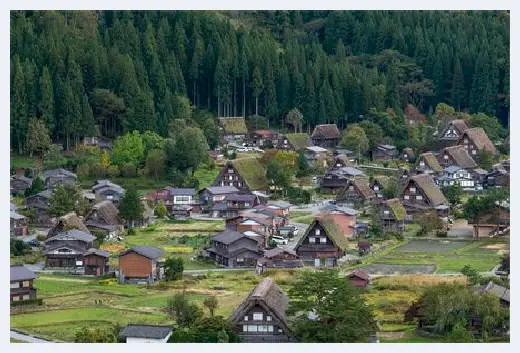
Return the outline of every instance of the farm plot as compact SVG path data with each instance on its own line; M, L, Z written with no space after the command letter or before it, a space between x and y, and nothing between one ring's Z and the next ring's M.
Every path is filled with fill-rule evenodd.
M406 274L434 274L436 267L435 265L410 265L388 264L371 264L364 267L361 267L361 269L369 274L374 275L383 275Z
M451 252L464 246L469 244L466 242L458 241L445 241L433 240L427 239L429 240L412 240L407 243L396 248L397 251L404 252L410 251L411 252Z

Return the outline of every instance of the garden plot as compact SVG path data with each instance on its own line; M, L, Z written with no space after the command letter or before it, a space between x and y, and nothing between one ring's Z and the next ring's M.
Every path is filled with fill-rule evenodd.
M466 242L460 241L438 240L414 240L409 241L408 243L398 247L395 251L406 252L452 252L469 244Z
M360 268L364 271L371 275L383 275L406 274L433 274L436 269L436 265L410 265L388 264L379 264L371 264Z

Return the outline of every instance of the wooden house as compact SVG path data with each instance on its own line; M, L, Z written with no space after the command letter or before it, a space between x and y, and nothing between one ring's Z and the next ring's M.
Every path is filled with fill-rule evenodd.
M421 154L417 159L414 168L415 173L420 174L442 174L443 168L439 163L435 155L430 152Z
M26 176L14 176L10 178L10 187L11 195L23 196L27 188L31 187L33 179L25 177Z
M364 176L364 173L360 170L350 166L346 166L339 168L329 168L322 178L320 180L320 188L321 192L329 194L337 194L343 190L347 184L349 180L353 178L358 177Z
M77 179L77 175L67 170L62 168L57 169L45 170L43 173L43 178L42 178L47 189L54 189L58 185L67 185L72 184L72 185L76 184Z
M377 201L381 201L385 199L383 192L386 189L391 187L391 185L392 181L390 177L382 175L378 175L380 176L374 176L374 177L370 183L370 187L373 191L375 195L375 200Z
M475 190L475 184L471 173L467 170L455 165L453 165L448 167L444 168L442 176L435 178L436 184L440 187L455 185L459 185L465 190Z
M224 201L226 195L238 193L240 191L236 187L232 186L212 186L204 188L199 191L199 201L201 202L203 210L208 210L212 208L216 203Z
M245 139L248 133L247 127L245 123L245 117L219 117L219 126L221 130L224 141L228 142L240 139Z
M478 167L474 159L470 156L468 152L463 146L457 145L455 146L447 147L442 150L439 156L439 163L444 167L452 166L455 165L470 171Z
M336 196L336 203L339 205L346 205L350 207L355 207L359 205L364 205L370 202L376 198L376 194L374 192L370 187L369 181L364 177L357 177L355 178L348 179L346 184L342 191Z
M384 232L393 233L400 233L404 232L405 227L404 222L407 215L406 210L398 198L394 198L386 201L381 205L378 211L380 219L381 219Z
M495 169L486 175L484 179L484 185L483 183L484 188L501 187L510 187L510 174L506 171L503 169Z
M155 247L140 245L124 251L119 256L119 266L118 279L120 284L151 284L163 278L164 274L164 261L162 258L164 251Z
M34 286L34 281L37 277L35 273L23 266L10 266L10 301L14 302L32 300L37 299L37 290Z
M85 275L101 276L105 275L108 271L109 267L108 263L109 259L109 252L102 250L94 248L90 248L85 252L84 257L84 267L85 267L84 271Z
M264 240L262 237L253 237L246 235L243 233L231 230L225 230L212 238L212 247L206 250L210 258L217 264L230 268L243 267L256 267L257 260L262 256L262 251Z
M278 132L271 130L256 130L249 134L249 144L255 147L264 148L273 148L278 145L279 136Z
M316 126L311 136L312 143L316 146L327 148L335 147L338 145L341 135L339 130L336 124L321 124Z
M271 278L267 277L255 287L247 297L231 315L228 320L229 324L233 328L243 343L274 343L295 342L291 334L289 328L286 315L286 311L289 305L289 299L281 288L276 285L275 281Z
M36 213L36 217L35 221L39 224L47 224L51 223L51 217L47 215L46 211L51 197L52 197L53 191L48 189L41 192L35 195L25 198L25 204L28 209L32 210Z
M253 208L242 211L240 213L242 216L251 218L257 220L263 220L264 222L268 222L277 230L279 227L287 225L289 221L289 218L285 216L281 216L274 210L267 206L262 205L258 205Z
M328 167L328 159L329 151L323 147L315 146L311 146L304 149L304 156L306 160L309 167L312 168L324 168Z
M400 155L399 159L407 162L412 163L415 161L415 153L412 148L407 147L403 149Z
M441 149L452 146L457 145L460 138L463 134L468 128L468 127L463 119L456 119L448 122L447 126L444 129L439 136L437 143L437 148Z
M184 205L193 205L195 202L195 188L166 188L169 193L169 197L173 206Z
M84 137L82 143L83 145L88 146L97 146L102 151L104 151L108 152L112 149L113 145L113 141L112 140L105 137L89 136L91 137Z
M357 164L357 158L351 156L347 156L342 154L338 154L333 157L333 160L331 165L329 169L339 169L344 167L353 166Z
M305 133L293 133L284 135L278 140L278 144L275 148L281 150L286 150L299 152L303 150L307 147L312 146L312 143L309 135Z
M132 324L128 324L121 332L120 336L125 339L125 343L167 343L174 331L174 328L171 326L157 325Z
M392 145L384 144L379 144L370 151L370 153L372 161L376 162L381 161L385 161L397 159L398 155L398 152L396 147Z
M284 201L274 201L266 205L266 208L276 215L282 217L289 217L290 213L290 207L292 206L291 203Z
M45 240L45 250L44 254L46 259L46 268L70 268L74 269L78 267L84 267L84 255L88 249L92 248L95 237L90 233L74 229L65 231Z
M71 230L78 230L86 233L90 232L84 224L82 220L75 212L71 212L58 218L55 223L53 227L49 230L45 239L49 239L61 233Z
M347 207L343 207L330 203L321 207L319 217L326 220L331 220L338 226L342 233L346 238L351 238L357 236L356 227L358 211L354 209Z
M324 219L316 218L307 229L305 233L300 239L296 246L295 251L304 263L310 263L316 266L333 266L337 265L337 260L345 255L345 252L348 246L348 241L340 229L332 219Z
M491 281L486 284L481 286L476 289L476 293L480 294L489 293L495 296L499 299L501 307L508 308L510 307L510 289L496 284Z
M92 191L95 195L96 201L104 201L109 200L117 206L124 195L125 190L120 186L111 182L108 180L98 180L94 186L92 187Z
M458 141L457 145L465 146L464 147L468 152L468 153L474 160L478 160L483 150L487 150L492 156L497 155L498 151L485 132L483 128L470 128L465 131L462 135Z
M272 268L292 268L303 267L303 262L299 258L297 254L293 251L278 247L273 249L265 250L262 257L257 260L256 274L263 274L265 270Z
M370 283L370 279L369 275L365 271L359 270L355 270L349 274L345 277L346 280L354 286L358 288L366 288Z
M10 236L13 237L23 237L27 235L27 232L26 217L11 210L10 215Z
M94 205L89 213L85 218L85 226L92 232L99 232L105 234L107 239L114 239L123 232L123 222L118 215L118 210L111 201L105 200Z
M227 162L221 170L219 174L212 183L212 186L233 186L241 192L264 191L268 190L268 182L266 176L266 170L257 158L243 158Z
M410 177L407 181L399 198L408 212L411 213L435 209L440 217L447 217L449 210L449 203L430 175L426 174L420 174Z
M228 194L223 201L216 203L211 209L211 216L217 218L229 218L237 216L241 210L249 209L259 204L259 200L255 195L251 194Z

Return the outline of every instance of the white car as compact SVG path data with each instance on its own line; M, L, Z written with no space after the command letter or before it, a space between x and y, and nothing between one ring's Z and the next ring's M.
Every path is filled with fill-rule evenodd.
M287 245L288 242L287 239L284 238L280 236L272 236L271 239L279 245Z

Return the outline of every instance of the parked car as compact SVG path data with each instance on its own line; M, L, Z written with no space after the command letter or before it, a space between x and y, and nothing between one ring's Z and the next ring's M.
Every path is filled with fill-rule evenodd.
M271 239L279 245L287 245L288 242L287 239L284 238L280 236L272 236Z

